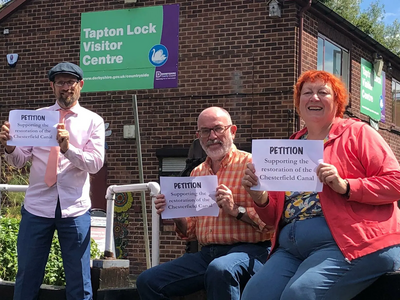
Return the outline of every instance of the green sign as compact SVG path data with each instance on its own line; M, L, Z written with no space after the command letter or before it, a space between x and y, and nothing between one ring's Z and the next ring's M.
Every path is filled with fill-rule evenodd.
M83 13L81 17L81 33L80 66L84 72L84 83L83 92L129 90L177 87L179 16L179 5L164 5L151 7Z
M384 76L377 77L375 73L373 67L371 63L361 58L361 78L360 101L360 112L371 117L373 119L377 121L381 120L381 112L384 108L382 83Z

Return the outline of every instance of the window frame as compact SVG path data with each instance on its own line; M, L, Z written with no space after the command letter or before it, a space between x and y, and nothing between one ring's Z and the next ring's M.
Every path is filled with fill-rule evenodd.
M325 69L326 42L327 42L340 49L341 50L340 61L340 68L341 74L334 74L339 76L345 84L347 89L350 90L350 78L351 74L350 65L350 50L349 50L330 39L319 32L318 36L317 49L317 70L324 70L331 73L331 72ZM322 69L319 68L320 64L319 62L320 56L320 38L322 41Z
M400 80L398 80L394 78L392 78L392 86L391 90L392 98L392 122L395 126L400 128ZM399 117L398 120L396 117L398 113ZM398 96L397 98L395 95L396 93ZM397 93L394 92L397 91Z

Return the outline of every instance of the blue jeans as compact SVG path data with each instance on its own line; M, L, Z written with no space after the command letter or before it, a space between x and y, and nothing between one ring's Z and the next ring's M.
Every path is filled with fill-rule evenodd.
M195 253L186 253L182 257L159 265L149 269L140 274L136 282L138 291L142 300L147 300L168 299L174 296L182 296L190 294L206 288L208 300L219 300L232 299L239 300L241 292L247 282L262 266L265 262L270 249L269 241L255 244L241 243L230 245L211 245L203 246L199 252Z
M397 270L400 266L400 246L394 246L386 248L348 262L337 246L327 225L324 217L316 217L311 219L290 223L283 228L279 236L279 247L271 256L262 269L253 276L246 286L241 300L305 300L323 299L328 300L350 300L375 281L380 276L390 271Z
M36 216L31 214L22 207L21 211L22 217L19 230L17 246L18 256L18 269L15 286L14 295L14 300L29 300L38 299L39 290L43 280L46 265L55 229L57 230L61 249L66 281L66 295L68 300L88 300L92 299L92 292L90 272L90 211L79 217L61 218L61 211L58 203L55 218L45 218Z

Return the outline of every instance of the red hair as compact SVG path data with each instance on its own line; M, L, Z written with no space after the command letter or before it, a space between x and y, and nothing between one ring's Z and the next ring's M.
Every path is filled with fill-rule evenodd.
M303 73L299 78L296 83L294 87L294 103L297 111L299 114L299 106L301 91L305 82L314 82L320 80L326 84L330 84L334 93L334 100L337 106L336 117L342 117L346 107L348 98L348 93L346 88L344 84L341 79L330 73L325 71L314 70L310 70Z

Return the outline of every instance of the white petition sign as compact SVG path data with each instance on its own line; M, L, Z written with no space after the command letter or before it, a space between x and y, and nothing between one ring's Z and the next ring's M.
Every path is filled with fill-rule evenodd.
M322 184L316 175L315 170L319 163L323 158L323 140L285 140L269 139L267 140L252 140L252 158L259 184L251 189L254 190L265 191L309 191L322 192Z
M176 218L198 216L218 216L219 212L219 208L216 202L216 189L218 185L217 176L213 175L208 176L188 177L160 177L160 182L161 192L165 195L166 203L166 207L162 214L162 219Z
M59 111L37 110L13 110L9 112L10 134L11 139L7 141L7 145L12 146L59 146L59 145L56 139L57 131L57 125L59 122Z

